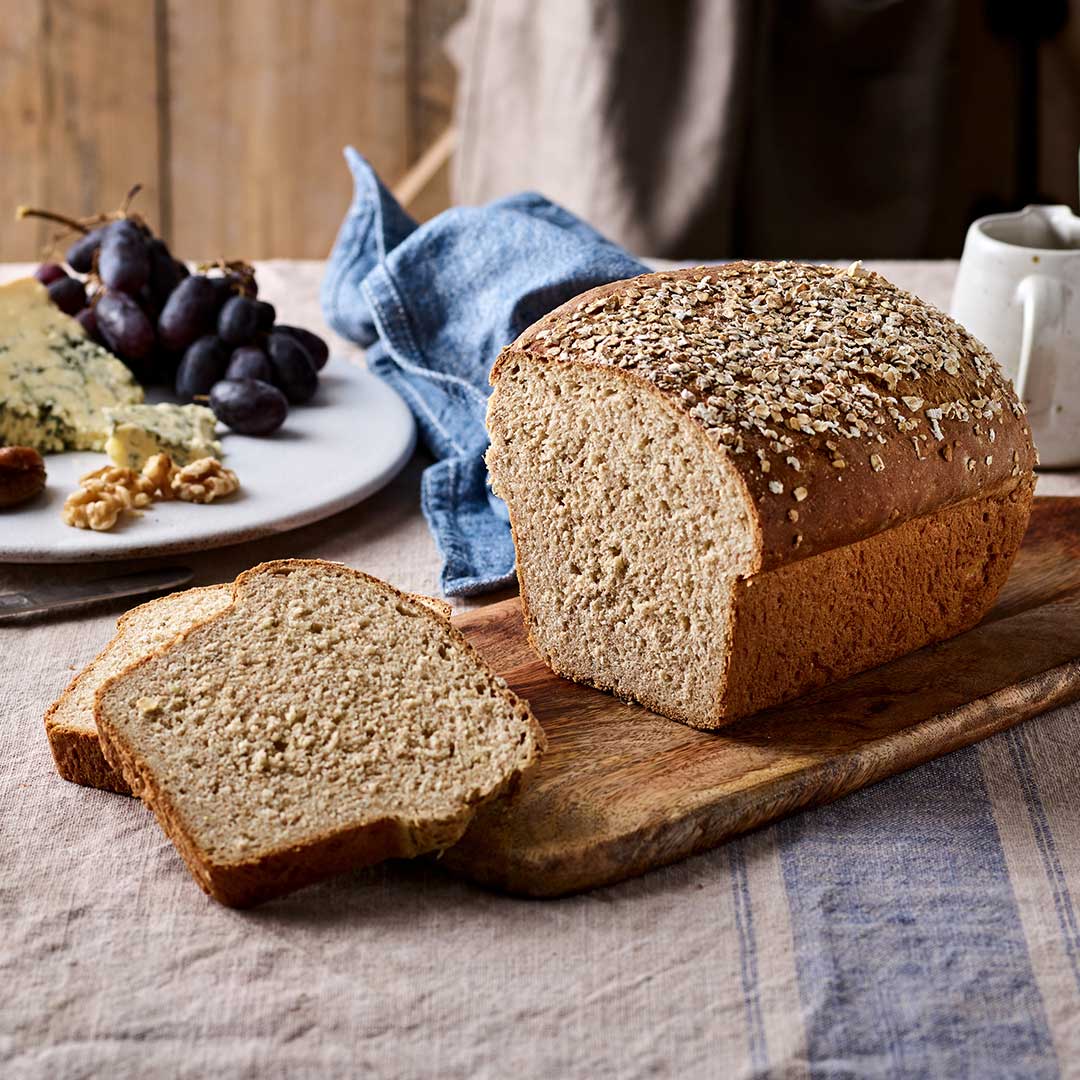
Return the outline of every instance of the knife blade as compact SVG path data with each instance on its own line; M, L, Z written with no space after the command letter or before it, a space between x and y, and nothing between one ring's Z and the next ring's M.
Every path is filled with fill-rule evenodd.
M146 571L82 583L37 584L22 590L0 594L0 620L54 610L80 607L97 602L172 590L190 582L195 574L188 567L171 567Z

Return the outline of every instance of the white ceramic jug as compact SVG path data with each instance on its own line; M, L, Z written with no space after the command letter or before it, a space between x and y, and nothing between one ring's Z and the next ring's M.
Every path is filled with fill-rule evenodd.
M968 230L950 313L990 349L1013 381L1017 394L1026 403L1034 439L1043 467L1062 468L1080 466L1080 220L1068 206L1029 206L1018 212L988 216L974 222Z

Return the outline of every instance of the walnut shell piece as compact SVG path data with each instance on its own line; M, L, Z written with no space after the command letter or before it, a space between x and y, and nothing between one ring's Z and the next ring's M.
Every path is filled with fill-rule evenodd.
M0 508L15 506L29 500L42 491L46 484L46 468L42 457L38 451L30 447L19 446L0 447Z
M175 471L170 482L175 496L184 501L206 504L234 493L239 487L239 482L235 473L225 468L217 459L208 457L197 460Z

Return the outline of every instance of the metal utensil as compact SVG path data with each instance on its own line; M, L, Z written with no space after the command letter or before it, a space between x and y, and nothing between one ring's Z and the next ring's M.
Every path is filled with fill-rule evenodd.
M36 584L23 590L0 594L0 621L17 616L54 610L80 607L96 602L161 592L177 588L190 582L194 575L189 567L168 567L80 583L48 584Z

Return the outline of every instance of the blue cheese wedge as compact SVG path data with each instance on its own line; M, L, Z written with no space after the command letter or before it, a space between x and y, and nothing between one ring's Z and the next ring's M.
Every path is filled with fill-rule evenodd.
M144 393L126 366L110 353L90 340L78 322L60 311L51 302L44 286L29 277L0 287L0 444L31 446L44 454L69 450L103 450L107 435L106 408L140 403Z
M216 419L211 409L195 404L181 405L163 403L154 405L143 404L107 409L108 433L105 451L117 466L140 470L149 458L160 453L166 453L178 467L203 458L221 458L221 445L215 438Z

